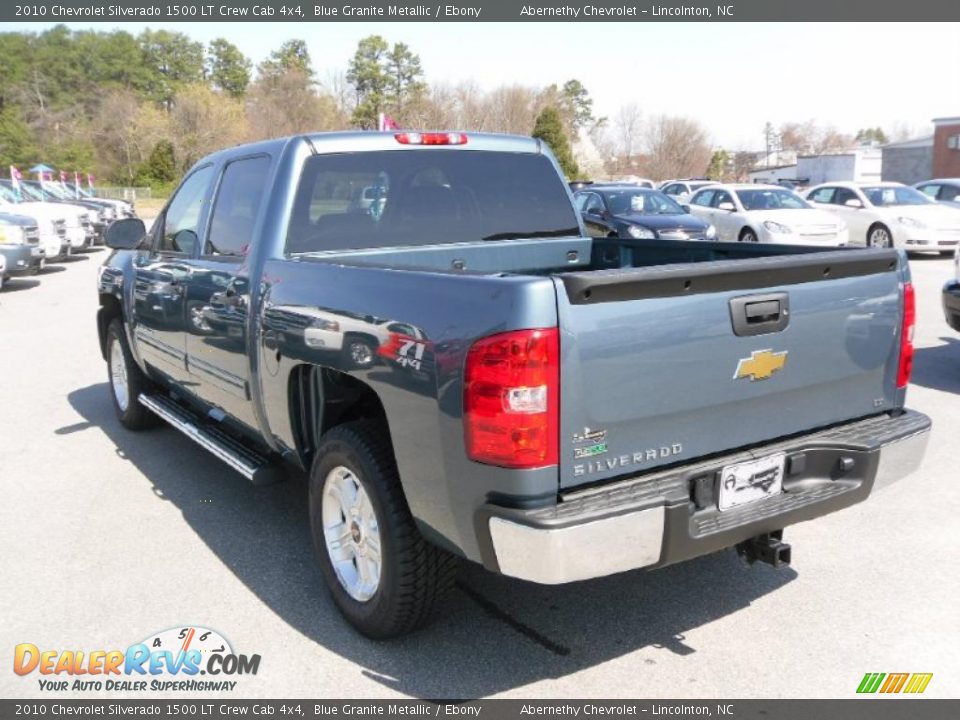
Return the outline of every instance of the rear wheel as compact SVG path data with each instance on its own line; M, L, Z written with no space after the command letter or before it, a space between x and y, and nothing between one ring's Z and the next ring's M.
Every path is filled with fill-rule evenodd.
M758 242L758 238L755 232L751 228L747 227L742 230L739 236L739 241L744 242L750 242L754 243Z
M880 224L871 227L868 232L867 241L867 246L875 248L888 248L892 247L892 237L887 227Z
M109 325L107 333L107 347L108 369L112 400L116 414L122 425L131 430L141 430L157 424L158 418L138 402L138 398L141 393L149 390L149 380L133 359L128 347L122 323L119 319L114 319Z
M349 367L365 369L371 367L374 363L376 357L374 347L370 341L362 337L348 337L344 345L344 352Z
M333 599L341 613L363 635L377 640L405 635L427 622L454 580L457 562L455 557L425 541L416 526L403 495L385 427L377 422L366 420L339 425L325 434L317 451L310 478L309 505L312 535L320 566Z

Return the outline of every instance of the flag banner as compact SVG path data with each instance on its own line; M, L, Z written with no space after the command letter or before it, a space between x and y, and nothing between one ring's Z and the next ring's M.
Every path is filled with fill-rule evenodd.
M383 113L380 113L378 117L378 129L381 131L386 131L399 129L398 123L390 116Z
M94 183L95 179L93 175L91 173L87 173L86 176L87 180L88 188L92 190L94 189Z

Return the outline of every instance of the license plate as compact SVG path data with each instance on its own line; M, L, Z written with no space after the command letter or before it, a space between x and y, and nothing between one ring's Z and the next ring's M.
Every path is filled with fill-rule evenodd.
M721 511L781 494L785 462L785 453L773 455L724 467L721 473L718 506Z

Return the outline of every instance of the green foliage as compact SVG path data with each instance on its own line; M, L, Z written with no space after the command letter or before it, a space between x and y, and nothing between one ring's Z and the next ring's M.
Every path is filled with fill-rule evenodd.
M206 65L207 75L215 87L234 97L242 97L245 93L250 82L250 75L251 63L235 45L222 38L217 38L209 43Z
M858 130L855 139L857 142L864 143L870 143L874 142L882 145L888 143L888 138L882 127L877 127L873 128L866 128Z
M707 178L714 180L725 180L732 166L733 161L729 153L723 149L718 149L712 154L707 171Z
M138 169L136 179L137 185L147 185L154 188L158 188L171 183L177 179L178 175L173 144L168 140L161 140L156 143L147 159Z
M29 127L23 122L16 108L9 106L0 111L0 175L6 176L8 165L24 165L33 161L38 155L38 151L31 134Z
M579 80L571 79L563 85L561 97L566 114L570 116L570 125L573 131L576 132L594 123L595 119L593 113L593 101L587 90Z
M532 136L544 141L550 148L567 178L576 177L579 173L579 169L574 159L569 140L565 131L560 111L555 106L546 106L536 118Z
M204 53L202 43L194 41L184 34L165 30L154 30L146 29L138 37L148 78L145 88L151 99L168 108L172 105L173 97L180 88L202 80L204 75Z
M362 39L349 65L345 80L354 88L356 103L352 116L353 123L363 129L376 129L379 113L391 113L399 122L404 123L404 111L409 102L418 99L426 90L420 59L405 43L395 43L392 48L384 38L376 34Z
M310 56L305 41L298 39L291 39L283 43L279 49L272 52L268 59L262 62L257 69L262 77L268 79L272 77L279 76L291 71L297 72L307 78L311 86L314 81L314 73Z

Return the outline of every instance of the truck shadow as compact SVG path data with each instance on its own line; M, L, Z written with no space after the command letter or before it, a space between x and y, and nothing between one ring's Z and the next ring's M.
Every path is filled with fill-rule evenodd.
M380 643L363 639L341 620L327 594L315 564L306 511L306 483L298 476L273 487L255 487L171 428L134 434L121 427L114 417L106 382L75 390L67 398L85 422L61 430L66 433L87 423L107 434L119 455L133 463L158 498L175 504L188 524L237 578L291 627L322 646L357 665L357 671L395 691L419 698L480 698L546 679L562 677L633 652L644 651L644 664L655 665L663 652L682 656L698 651L684 639L687 632L750 606L756 600L796 579L796 571L744 566L731 550L653 572L636 572L564 586L546 587L497 576L468 563L439 618L423 631L396 641ZM646 689L640 676L630 693L642 696ZM254 541L238 542L238 531Z
M940 337L943 344L932 347L916 348L914 358L914 364L911 376L911 384L952 393L960 394L960 340L953 337Z

